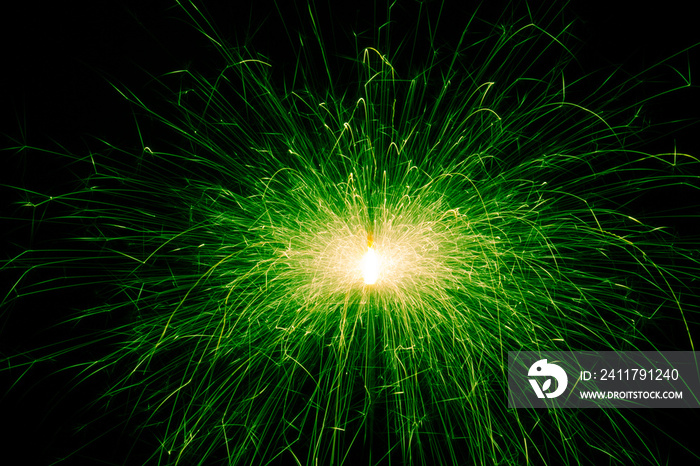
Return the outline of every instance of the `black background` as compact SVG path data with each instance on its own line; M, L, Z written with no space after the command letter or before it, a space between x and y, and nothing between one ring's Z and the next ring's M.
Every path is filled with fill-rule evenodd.
M141 95L153 95L152 76L178 69L216 66L216 56L200 35L167 0L133 2L39 2L33 1L17 2L1 15L3 71L0 99L4 135L39 147L62 148L71 153L85 153L100 146L97 138L128 147L139 147L132 107L109 85L109 79ZM594 70L622 63L631 74L700 41L694 6L681 7L672 2L653 9L642 8L638 2L574 1L567 9L572 18L580 19L574 30L584 46L577 56L583 70ZM62 387L70 383L69 375L54 373L49 379L26 377L0 403L0 419L10 434L0 435L0 447L5 457L23 458L12 464L45 464L74 449L73 414L105 380L97 379L94 386L66 394ZM284 67L294 65L272 2L256 2L255 6L236 4L215 7L209 2L218 28L235 43L253 34L253 47ZM37 332L59 322L64 311L83 305L91 297L66 293L54 294L50 303L38 299L26 301L12 311L15 315L0 334L0 350L37 347L44 338L57 337L58 330ZM58 158L35 152L20 154L2 151L2 182L32 189L55 190L74 174ZM700 453L694 432L700 417L694 410L640 412L694 451ZM659 120L700 117L700 94L697 89L687 89L663 99L664 104L650 107L650 116ZM670 151L676 142L680 151L700 155L697 124L654 141L647 150ZM339 43L353 23L366 28L373 26L363 3L344 2L333 9L344 21L335 34ZM93 459L82 458L83 463L106 464L105 444L115 450L126 449L116 432L86 451ZM700 205L700 200L676 191L655 199L660 204L677 203L681 206ZM4 222L7 250L0 259L11 257L18 250L14 243L22 243L22 234ZM670 464L681 464L682 450L669 444L668 450L660 452L661 463L667 457ZM690 52L695 76L700 76L700 52ZM696 225L679 220L677 227L687 233L695 231ZM4 372L0 383L13 384L17 372ZM483 9L484 15L497 17L499 9L491 3ZM2 189L3 201L18 201L16 192ZM299 17L284 13L292 29ZM460 15L454 14L446 21L459 24ZM470 11L461 1L456 11ZM263 17L268 19L260 29L255 28Z

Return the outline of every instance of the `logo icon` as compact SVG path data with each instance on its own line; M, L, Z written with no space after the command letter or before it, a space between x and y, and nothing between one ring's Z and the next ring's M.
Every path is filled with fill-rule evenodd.
M542 359L535 362L530 368L528 372L528 376L533 377L548 377L541 388L535 379L528 379L538 398L554 398L560 396L566 389L568 382L568 377L564 370L559 365L547 363L547 359ZM545 393L551 386L552 378L556 379L557 383L557 389L550 393Z

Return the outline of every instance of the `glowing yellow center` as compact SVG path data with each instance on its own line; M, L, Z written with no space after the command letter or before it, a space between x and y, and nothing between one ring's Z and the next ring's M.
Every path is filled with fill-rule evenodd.
M379 275L379 257L373 247L368 247L367 251L364 255L360 263L360 268L365 284L372 285L376 283Z

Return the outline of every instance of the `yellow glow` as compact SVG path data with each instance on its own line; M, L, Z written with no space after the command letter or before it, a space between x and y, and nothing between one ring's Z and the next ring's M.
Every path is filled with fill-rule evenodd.
M360 263L360 267L365 284L371 285L375 284L378 279L379 273L379 257L373 247L368 247L367 251L364 255Z

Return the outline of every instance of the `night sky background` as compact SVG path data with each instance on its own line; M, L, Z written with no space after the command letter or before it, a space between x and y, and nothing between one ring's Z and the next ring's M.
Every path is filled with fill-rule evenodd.
M184 20L182 13L163 0L97 2L93 1L39 2L30 0L3 7L0 24L3 71L0 75L0 109L2 117L0 137L26 141L30 145L80 154L104 148L101 139L122 147L139 147L133 108L109 85L109 79L150 102L159 102L152 77L185 67L212 73L221 60L205 39ZM0 464L47 464L75 450L87 437L73 431L86 414L78 410L108 386L109 380L102 376L70 393L63 388L71 385L72 372L56 372L67 363L62 361L56 365L49 364L25 378L3 397L16 373L0 372L0 420L7 431L0 436ZM637 72L700 41L696 10L690 1L686 8L669 1L652 9L639 8L640 2L583 0L570 3L568 15L580 20L573 30L584 45L577 57L583 70L591 71L624 63L627 72ZM68 290L46 296L27 297L11 307L11 315L0 320L0 356L42 346L42 342L59 340L66 329L53 327L71 312L99 299L96 295ZM295 62L271 0L260 0L250 7L246 1L210 9L221 35L239 43L254 33L251 45L279 66L281 80ZM58 157L31 151L20 155L1 151L0 182L48 192L63 192L81 173L82 167L68 166ZM700 455L697 437L700 410L637 410L639 416L649 419ZM700 117L700 89L684 89L647 108L651 122ZM115 431L85 449L83 458L73 458L65 464L122 464L122 454L131 447L127 436ZM26 233L5 218L16 212L12 204L20 199L16 192L1 187L4 232L0 261L16 255L26 243ZM663 136L643 147L649 152L671 151L675 140L679 151L700 156L700 125L696 124ZM692 205L700 205L697 191L676 188L641 198L638 207L648 212L674 205L691 214ZM353 53L352 47L344 49L344 35L353 23L370 28L373 22L361 13L364 2L340 2L332 8L339 24L334 31L341 53ZM654 340L669 349L684 336L662 326ZM458 38L460 20L470 8L462 5L448 16ZM694 221L679 219L673 226L683 234L699 231ZM682 464L682 452L667 441L669 464ZM700 83L700 49L689 52L695 77ZM0 278L4 290L18 275L5 272ZM159 129L143 124L148 138L157 139ZM109 428L115 421L107 416L92 428ZM37 242L56 236L57 231L39 231ZM498 9L490 2L483 15L497 17ZM1 147L17 144L0 138ZM299 21L290 13L288 22ZM132 457L139 458L138 446ZM406 2L413 8L417 2Z

